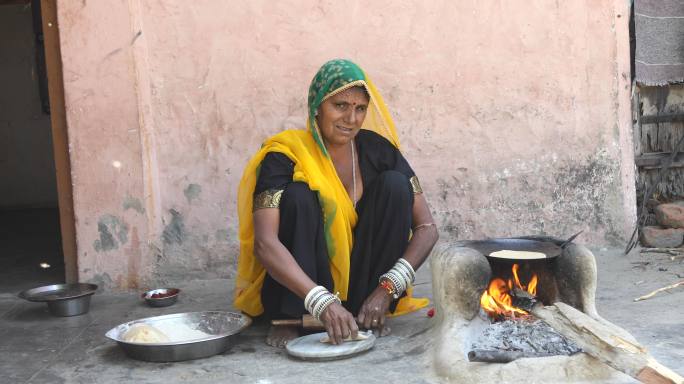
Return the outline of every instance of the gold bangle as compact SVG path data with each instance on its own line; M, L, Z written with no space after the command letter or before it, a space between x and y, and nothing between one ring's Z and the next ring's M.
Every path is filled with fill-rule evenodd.
M436 224L433 222L431 223L426 223L418 225L417 226L413 228L413 232L415 232L423 228L429 227L431 226L435 226L436 228Z

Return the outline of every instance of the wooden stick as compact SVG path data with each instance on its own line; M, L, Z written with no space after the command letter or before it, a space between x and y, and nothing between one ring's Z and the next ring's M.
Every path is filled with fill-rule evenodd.
M544 307L540 305L535 306L531 312L537 317L545 322L559 333L576 343L583 351L615 369L625 373L644 383L653 384L684 384L684 378L656 361L647 352L645 348L638 343L624 330L606 321L599 321L566 304L559 302L552 306Z
M292 319L272 320L271 324L275 326L296 326L301 327L304 329L317 330L321 330L326 329L324 325L321 321L317 320L312 316L308 314L304 314L301 319Z
M304 314L301 319L277 319L271 320L271 324L275 326L297 326L307 330L324 330L325 328L324 324L320 320L316 320L312 315L308 314ZM358 319L356 319L357 323L358 325Z
M634 302L648 299L656 295L657 293L675 288L681 285L684 285L684 281L680 281L680 282L675 283L668 286L657 289L643 296L634 299Z

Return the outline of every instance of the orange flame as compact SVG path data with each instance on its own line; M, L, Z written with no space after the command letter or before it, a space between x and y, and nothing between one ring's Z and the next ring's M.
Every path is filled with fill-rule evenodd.
M531 279L528 285L527 290L531 295L536 296L537 291L536 287L537 289L538 278L536 274L534 274Z
M513 279L506 281L501 278L493 278L490 282L488 289L483 292L480 302L481 306L490 317L508 316L515 317L516 314L521 315L527 315L526 311L512 305L512 297L509 293L515 287L526 291L535 297L538 280L537 274L533 274L527 287L521 283L518 275L519 265L515 263L512 268Z
M517 287L523 287L522 289L524 289L524 288L522 284L520 282L518 275L519 266L518 264L514 264L512 267L512 272L515 279L515 283Z

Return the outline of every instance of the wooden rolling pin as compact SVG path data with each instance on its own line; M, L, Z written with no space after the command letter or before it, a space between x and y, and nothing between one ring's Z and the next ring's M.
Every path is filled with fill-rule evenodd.
M302 329L315 330L324 330L325 328L322 322L315 319L311 314L304 314L301 319L275 319L271 321L271 324L275 326L296 326L304 328ZM358 318L357 321L358 324Z

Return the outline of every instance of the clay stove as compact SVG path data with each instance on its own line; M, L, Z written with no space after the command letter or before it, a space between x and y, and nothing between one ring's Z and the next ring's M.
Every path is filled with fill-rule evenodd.
M572 242L559 249L559 255L547 260L524 260L500 261L485 256L483 248L475 242L464 241L440 245L431 254L431 265L437 318L434 366L438 374L462 382L583 382L612 383L633 382L632 378L583 353L545 357L523 358L505 364L468 361L468 356L474 341L491 322L480 305L489 299L483 293L489 290L494 277L502 277L505 282L513 273L511 265L516 262L519 266L515 274L519 275L525 290L535 284L537 299L548 305L558 302L563 302L583 312L595 320L608 323L597 314L595 303L597 269L594 255L584 246ZM547 237L525 238L560 245L565 241ZM625 337L630 337L625 330Z

